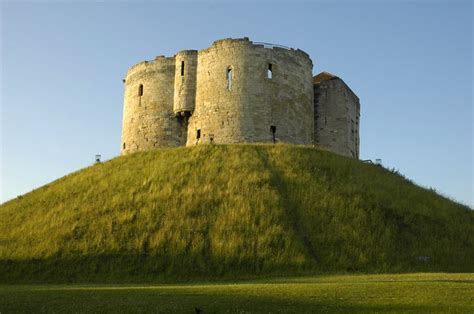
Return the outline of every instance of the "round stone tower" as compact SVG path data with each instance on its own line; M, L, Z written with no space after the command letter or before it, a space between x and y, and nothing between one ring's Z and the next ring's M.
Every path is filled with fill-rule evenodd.
M160 147L181 146L185 144L186 127L183 122L176 118L173 110L175 69L175 57L167 58L161 56L152 61L144 61L130 68L124 81L125 85L124 98L124 106L121 153L126 154L131 152L149 150Z
M275 141L299 144L313 144L314 116L312 72L312 62L308 55L302 51L279 46L252 43L247 37L242 39L225 39L214 42L211 47L198 52L198 63L195 110L188 123L187 145L207 143L271 142Z
M249 46L248 40L222 40L214 42L211 47L198 52L198 66L195 110L189 121L188 127L187 146L204 143L237 143L245 141L245 129L243 124L244 106L247 97L245 93L246 73L246 56Z

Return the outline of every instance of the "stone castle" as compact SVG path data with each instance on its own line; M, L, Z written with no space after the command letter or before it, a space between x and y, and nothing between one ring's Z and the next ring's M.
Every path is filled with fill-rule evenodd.
M277 142L320 146L341 155L359 158L359 127L360 107L358 98L342 79L325 71L313 77L312 70L313 64L308 54L300 50L277 45L253 42L246 38L216 40L211 47L201 50L182 50L172 57L157 56L155 60L141 62L130 68L124 80L125 88L121 154L166 147L187 146L202 144L259 143L273 143Z

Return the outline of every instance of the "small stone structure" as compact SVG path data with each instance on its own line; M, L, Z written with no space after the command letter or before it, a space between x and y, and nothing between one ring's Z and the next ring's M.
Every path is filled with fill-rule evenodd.
M201 144L256 143L266 143L279 142L310 145L316 144L342 155L359 158L359 99L342 80L331 74L324 72L312 77L312 61L306 52L282 46L253 42L246 38L216 40L211 47L201 50L184 50L171 57L158 56L155 60L141 62L130 68L124 80L125 86L121 154L166 147L189 146Z

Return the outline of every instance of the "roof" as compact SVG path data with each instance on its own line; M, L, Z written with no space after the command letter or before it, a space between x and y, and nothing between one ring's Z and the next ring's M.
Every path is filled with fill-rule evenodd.
M320 73L313 77L313 83L320 83L320 82L334 79L338 79L339 78L335 75L324 71Z
M340 80L349 91L359 100L358 96L354 93L350 87L340 78L337 76L331 73L323 71L324 72L322 72L318 74L313 77L313 84L319 84L322 82L333 80Z

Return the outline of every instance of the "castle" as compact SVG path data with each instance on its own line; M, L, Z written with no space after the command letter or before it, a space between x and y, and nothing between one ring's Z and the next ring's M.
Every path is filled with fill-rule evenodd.
M157 56L155 60L141 62L130 68L123 82L125 86L121 154L164 147L187 146L202 144L257 143L273 143L278 142L321 146L340 155L359 158L359 127L360 107L358 98L342 79L325 71L313 77L312 71L313 63L309 56L301 50L275 45L253 42L246 38L216 40L211 47L201 50L182 50L172 57Z

